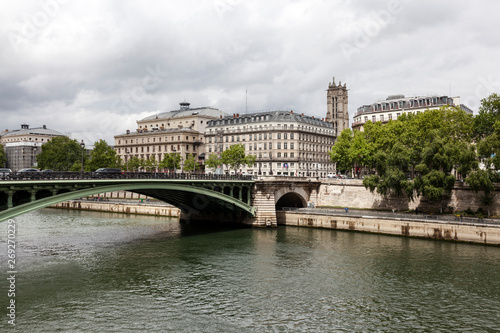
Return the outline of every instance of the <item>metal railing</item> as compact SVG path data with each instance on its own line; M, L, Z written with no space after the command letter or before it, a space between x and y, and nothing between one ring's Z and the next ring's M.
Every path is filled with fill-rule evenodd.
M36 180L75 180L98 179L165 179L188 180L253 180L253 176L249 175L237 175L225 174L221 175L211 174L185 173L170 173L148 172L123 172L119 173L103 172L21 172L1 175L0 180L9 181Z

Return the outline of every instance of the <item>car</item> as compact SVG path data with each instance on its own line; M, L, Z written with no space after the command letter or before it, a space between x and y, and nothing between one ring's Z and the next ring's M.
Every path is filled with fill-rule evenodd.
M92 173L93 177L98 178L120 178L123 173L121 169L117 168L99 168L94 172Z
M38 169L34 168L26 168L18 170L18 173L31 172L41 172Z
M0 168L0 178L5 179L12 173L12 170L8 168Z
M95 171L97 173L116 173L120 174L122 173L121 169L117 168L100 168Z
M54 170L50 169L46 169L42 170L42 172L54 172Z

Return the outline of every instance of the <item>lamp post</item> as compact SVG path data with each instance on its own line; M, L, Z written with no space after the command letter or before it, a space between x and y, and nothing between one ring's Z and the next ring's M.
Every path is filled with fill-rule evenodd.
M33 146L33 151L32 158L31 167L34 167L36 162L35 161L37 148L36 143Z
M176 174L176 148L174 147L172 147L173 155L173 160L174 170L174 174Z
M128 156L129 152L128 148L126 148L125 151L126 166L126 170L127 172L129 171L128 168L128 161L129 163L128 159L129 160Z
M80 144L80 145L82 149L82 153L81 158L82 156L81 165L81 175L83 178L84 167L83 169L84 157L84 152L85 144L83 140L82 140Z

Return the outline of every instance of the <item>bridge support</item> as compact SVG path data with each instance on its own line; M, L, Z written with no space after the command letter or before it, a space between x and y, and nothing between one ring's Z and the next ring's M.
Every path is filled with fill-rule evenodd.
M254 227L277 227L277 223L275 201L275 195L274 191L263 183L257 182L251 198L252 206L257 208L256 217L248 217L241 222L248 225Z

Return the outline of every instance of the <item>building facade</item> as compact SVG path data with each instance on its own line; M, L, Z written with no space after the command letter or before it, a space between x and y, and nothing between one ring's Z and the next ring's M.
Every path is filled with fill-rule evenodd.
M41 151L41 146L50 141L53 137L64 136L63 134L57 131L49 129L44 125L42 127L34 128L30 128L28 124L22 124L20 129L10 131L6 130L0 134L0 143L4 146L7 158L7 164L5 167L12 169L12 171L17 171L26 168L37 167L36 157Z
M234 144L243 144L245 148L245 154L256 156L256 164L249 166L244 166L238 171L244 174L263 175L276 175L326 177L328 173L335 173L335 166L330 161L329 152L336 138L336 134L333 123L324 119L319 119L301 114L297 114L292 111L273 111L240 115L238 114L210 121L205 131L205 148L207 156L211 154L220 154ZM213 173L215 170L206 170Z
M355 130L363 130L363 125L369 120L373 123L379 121L383 123L387 123L391 120L395 120L401 115L407 113L412 113L417 114L427 110L438 109L444 106L450 106L459 107L468 113L472 113L473 111L464 105L460 103L460 97L452 97L435 95L429 96L406 97L403 95L393 95L386 98L386 100L381 100L369 105L364 105L358 108L353 120L352 129Z
M179 109L167 112L156 114L137 121L137 130L134 132L127 130L126 133L115 136L115 150L122 160L126 164L132 156L142 159L148 160L153 158L159 162L164 158L165 154L174 153L179 153L184 162L191 154L201 164L205 156L203 147L204 139L204 134L207 123L211 120L226 116L227 114L217 109L208 107L194 108L190 108L190 103L182 102Z

